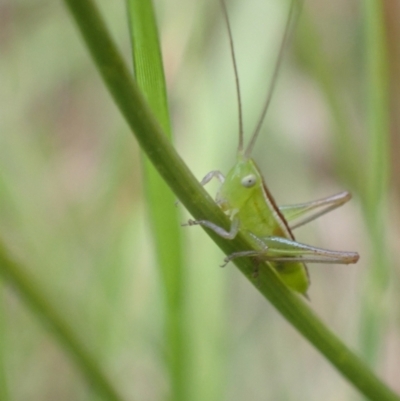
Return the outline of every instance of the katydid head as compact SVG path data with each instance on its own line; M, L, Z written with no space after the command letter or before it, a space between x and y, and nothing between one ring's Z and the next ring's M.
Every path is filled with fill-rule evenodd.
M234 166L228 173L223 184L221 186L217 196L216 201L224 211L234 210L238 210L242 209L248 200L253 196L254 192L259 189L263 181L260 172L252 159L239 158L238 162Z

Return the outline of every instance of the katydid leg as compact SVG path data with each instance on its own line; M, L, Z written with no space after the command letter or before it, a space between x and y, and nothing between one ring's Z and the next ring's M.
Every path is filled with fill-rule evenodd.
M187 224L183 224L183 226L201 225L208 228L212 230L220 236L226 239L234 239L236 236L239 230L239 219L235 218L232 221L231 226L229 231L228 231L221 227L209 221L205 220L189 220Z
M236 252L224 258L226 263L236 258L245 257L256 257L263 260L274 262L288 262L317 263L340 264L347 264L356 263L360 257L356 252L333 251L320 248L314 247L285 238L272 236L260 239L264 245L264 249Z
M306 214L311 212L312 214L295 224L289 227L293 229L297 228L339 207L351 199L351 194L348 192L342 192L326 198L325 198L309 202L298 204L293 205L281 206L278 208L288 222L296 219Z
M209 182L214 178L216 178L222 183L224 182L225 178L225 176L218 170L214 170L210 172L201 180L200 184L203 186L205 185Z
M214 171L210 171L200 182L201 185L204 186L208 183L214 178L217 178L220 183L223 183L225 179L225 176L218 170L212 170ZM175 202L175 206L179 205L180 201L178 200Z

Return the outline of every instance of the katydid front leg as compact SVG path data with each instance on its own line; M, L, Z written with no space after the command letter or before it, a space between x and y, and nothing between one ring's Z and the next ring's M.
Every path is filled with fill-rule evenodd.
M217 178L222 184L225 180L225 176L218 170L212 170L214 171L210 171L201 181L200 184L203 186L207 184L209 182L214 178Z
M230 232L209 221L203 220L196 221L194 220L189 220L187 224L183 224L182 226L186 226L201 225L208 228L212 230L222 237L228 239L233 239L237 234L239 227L239 222L237 219L232 221L232 226L231 224ZM200 184L203 186L210 182L213 178L217 178L221 184L225 181L225 176L218 170L212 170L201 180Z
M217 178L218 180L222 185L223 181L224 183L225 177L219 170L212 170L214 171L210 171L200 182L201 185L204 186L214 178ZM175 206L179 205L179 201L178 199L175 203Z
M181 225L184 226L202 225L214 231L219 235L224 238L229 239L233 239L237 234L239 227L239 221L234 221L231 226L230 231L226 231L226 230L209 221L203 220L196 221L194 220L188 220L188 223ZM211 171L201 180L200 185L204 186L208 183L214 178L217 178L221 185L225 180L225 176L218 170Z

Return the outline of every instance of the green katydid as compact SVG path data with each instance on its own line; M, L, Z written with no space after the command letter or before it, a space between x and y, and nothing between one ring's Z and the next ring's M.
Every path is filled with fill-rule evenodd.
M306 263L332 263L345 264L356 263L359 258L358 254L354 252L333 251L314 247L297 242L292 234L292 230L311 221L324 214L342 205L352 197L347 191L319 200L295 205L278 207L267 187L257 166L251 158L251 153L254 146L271 99L284 51L294 26L295 0L292 0L286 24L285 30L266 101L256 128L246 149L243 145L243 128L240 89L231 30L225 3L221 0L221 4L227 28L235 77L239 114L239 141L236 163L226 176L217 170L209 172L200 183L204 185L215 178L222 182L215 199L217 204L231 218L231 226L229 231L209 221L203 220L197 221L189 220L188 225L201 225L212 230L222 237L228 239L233 239L240 230L246 231L252 239L254 249L233 253L225 258L225 264L236 258L243 257L251 257L257 260L268 262L275 270L286 285L293 290L306 296L309 285L309 280ZM290 226L289 222L308 214L299 222Z

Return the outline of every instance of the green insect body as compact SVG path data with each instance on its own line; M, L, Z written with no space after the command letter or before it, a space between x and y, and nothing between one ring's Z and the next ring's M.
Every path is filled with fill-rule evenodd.
M252 159L239 158L238 162L228 173L217 194L216 201L222 210L230 214L233 218L237 218L240 223L240 229L246 231L251 234L254 239L256 238L254 246L259 249L261 244L266 245L263 239L271 237L285 238L291 240L295 239L285 219L277 206L264 181L258 167ZM303 263L284 263L278 262L273 265L283 280L288 286L301 293L305 293L309 284L307 269Z
M268 262L287 286L293 290L306 296L309 285L309 278L306 263L334 263L343 264L356 263L359 258L358 254L354 252L333 251L314 247L297 242L294 237L292 230L313 220L347 202L351 197L347 191L320 200L287 206L278 207L274 199L269 191L257 166L250 156L253 149L272 96L284 49L288 41L293 25L294 5L296 1L292 1L278 58L274 71L271 86L257 126L246 149L243 149L243 126L239 82L231 32L225 2L221 0L222 8L228 30L232 58L236 81L239 111L239 141L237 162L225 177L219 170L209 172L201 182L203 186L216 177L221 183L216 198L216 202L219 206L230 218L232 223L229 231L222 228L212 222L204 220L197 221L189 220L188 225L201 225L214 231L223 238L233 239L240 230L248 233L252 241L252 250L237 252L225 258L225 264L236 258L243 257L250 257L257 261L264 261ZM290 221L302 218L299 222L289 225Z

